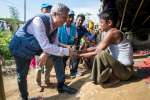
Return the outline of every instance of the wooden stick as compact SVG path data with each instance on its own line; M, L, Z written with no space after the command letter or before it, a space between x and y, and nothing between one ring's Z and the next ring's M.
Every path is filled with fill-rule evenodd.
M134 17L132 21L131 26L133 25L138 14L143 4L144 0L142 0L140 4Z
M3 78L2 77L2 73L1 64L0 66L0 100L6 100L4 89Z
M142 24L143 26L150 18L150 14L144 21Z
M121 31L123 23L126 11L128 2L128 0L126 0L125 6L124 9L122 18L120 28Z

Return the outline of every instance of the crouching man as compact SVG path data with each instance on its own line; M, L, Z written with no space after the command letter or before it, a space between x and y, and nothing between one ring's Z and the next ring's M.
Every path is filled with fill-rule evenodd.
M39 59L39 65L44 65L46 62L48 56L52 58L56 73L56 75L58 83L57 88L59 93L66 92L71 94L76 93L76 89L70 87L64 84L65 80L64 70L63 66L63 62L62 57L72 55L72 50L68 48L63 48L58 46L57 44L56 37L57 37L54 31L56 29L60 26L64 24L68 15L69 9L66 5L60 4L56 5L54 5L51 10L51 14L46 14L38 15L32 18L25 23L23 27L19 28L19 29L15 34L10 43L9 47L11 52L14 57L16 62L17 78L19 88L19 92L20 90L22 100L28 100L27 81L28 80L26 80L29 68L29 65L31 60L34 56L43 52L40 56Z

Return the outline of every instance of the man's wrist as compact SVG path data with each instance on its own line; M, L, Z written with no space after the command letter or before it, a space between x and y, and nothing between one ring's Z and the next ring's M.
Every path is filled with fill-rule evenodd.
M63 48L63 52L64 56L69 56L70 55L70 51L69 48Z

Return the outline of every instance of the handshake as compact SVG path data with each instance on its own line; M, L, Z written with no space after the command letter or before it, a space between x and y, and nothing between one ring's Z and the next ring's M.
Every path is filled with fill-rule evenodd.
M81 57L88 58L96 55L97 53L96 52L96 48L98 47L91 47L86 49L80 50L78 50L76 46L71 47L71 46L66 47L69 49L69 56L72 57L79 57L80 58Z
M73 47L71 48L69 48L69 56L72 57L76 57L80 58L80 54L86 53L88 51L86 50L77 50Z
M70 51L70 55L71 57L75 56L78 57L89 58L95 56L97 54L96 49L96 47L92 47L82 50L74 50L73 52L71 48Z

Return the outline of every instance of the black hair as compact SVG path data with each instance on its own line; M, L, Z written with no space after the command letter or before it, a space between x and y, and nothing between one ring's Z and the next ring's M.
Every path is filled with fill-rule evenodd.
M53 5L49 5L48 8L49 9L51 10L52 6Z
M77 17L77 20L80 16L84 21L85 19L85 15L83 14L79 14Z
M118 19L118 13L117 9L112 8L108 8L110 9L107 9L103 11L99 14L98 15L100 19L103 19L107 21L110 20L112 21L113 26L116 26Z

